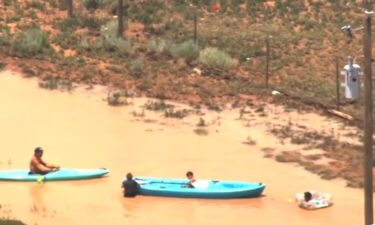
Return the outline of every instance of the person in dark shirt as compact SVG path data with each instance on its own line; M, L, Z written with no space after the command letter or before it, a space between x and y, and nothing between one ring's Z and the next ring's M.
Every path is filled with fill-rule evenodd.
M138 184L137 182L133 180L133 175L130 173L129 172L126 176L126 180L122 182L122 187L124 190L124 197L135 197L138 193Z

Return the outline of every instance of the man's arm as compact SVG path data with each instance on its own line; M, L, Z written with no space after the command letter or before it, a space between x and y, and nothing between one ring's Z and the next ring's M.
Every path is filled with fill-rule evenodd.
M51 164L47 164L45 161L41 160L42 164L46 167L52 170L54 169L58 169L61 167Z
M38 160L34 159L32 161L33 167L37 169L38 171L43 172L48 172L52 170L46 166L45 165L43 161L39 162Z

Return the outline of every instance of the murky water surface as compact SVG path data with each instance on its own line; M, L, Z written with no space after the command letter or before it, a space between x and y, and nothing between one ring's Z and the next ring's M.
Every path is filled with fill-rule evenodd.
M88 95L79 90L75 94L39 89L36 80L28 80L4 71L0 76L0 169L17 168L26 168L35 146L42 146L45 150L45 160L69 168L94 168L105 167L111 170L110 175L102 179L79 181L48 182L42 185L35 183L0 182L0 217L8 216L20 219L30 224L60 225L105 224L117 225L128 224L192 225L205 224L309 225L324 225L363 224L362 190L346 188L342 181L325 181L297 166L280 163L264 158L261 150L240 143L247 138L248 132L257 132L245 127L229 113L222 115L221 129L206 136L198 136L193 131L194 127L178 120L165 120L161 116L157 122L145 123L132 116L132 106L116 108L109 107L96 95ZM121 191L121 181L128 171L140 176L169 177L184 177L186 170L193 170L198 178L205 178L264 182L267 186L263 197L252 199L222 200L212 200L164 198L139 196L133 199L123 199ZM307 211L298 208L294 202L290 202L295 193L307 189L315 189L334 194L335 206L323 210ZM256 142L260 143L268 142L266 138Z

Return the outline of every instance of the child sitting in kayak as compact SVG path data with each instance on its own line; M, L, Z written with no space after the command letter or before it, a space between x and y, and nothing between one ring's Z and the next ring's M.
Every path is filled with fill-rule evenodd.
M197 180L194 179L194 175L192 171L188 171L186 174L186 178L187 177L189 181L185 187L191 188L195 188L194 187L193 183Z
M43 149L40 147L38 147L34 149L34 155L30 161L30 174L46 174L52 171L60 170L58 166L48 164L42 160L43 153Z

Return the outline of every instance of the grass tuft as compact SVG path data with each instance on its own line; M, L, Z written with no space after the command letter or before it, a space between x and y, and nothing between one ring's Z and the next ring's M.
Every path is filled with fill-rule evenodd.
M43 31L36 27L32 27L34 28L29 28L22 32L17 33L14 40L12 44L12 48L14 52L23 56L35 56L39 54L47 53L51 53L54 51L51 47L48 39L48 35Z
M216 48L208 47L201 51L199 55L199 61L204 65L210 67L218 68L223 69L228 69L232 68L233 64L233 60L227 53L223 52Z

